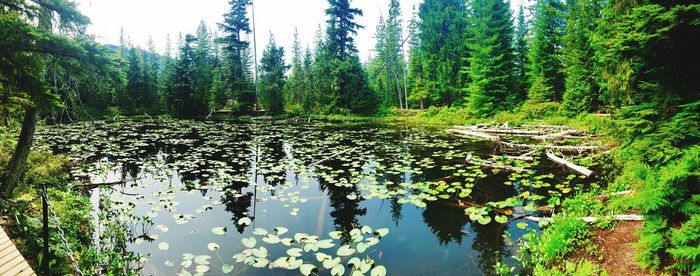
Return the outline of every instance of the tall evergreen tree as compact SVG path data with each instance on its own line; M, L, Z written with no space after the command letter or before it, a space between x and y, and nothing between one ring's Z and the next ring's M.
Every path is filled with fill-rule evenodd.
M528 41L530 28L529 23L525 16L525 8L523 4L521 4L518 11L516 22L514 41L514 72L515 82L514 92L516 93L518 102L519 101L525 100L527 96L527 92L530 86L528 75L528 68L529 64L528 55L529 48Z
M424 59L422 54L420 28L419 30L420 20L414 5L414 12L408 26L409 36L409 53L407 85L410 92L409 103L416 103L422 110L427 106L429 98L429 91L425 80L426 72L424 72Z
M207 111L207 103L206 98L202 95L197 93L194 80L196 66L195 61L196 55L194 46L197 40L195 36L189 34L185 36L184 44L180 47L180 55L175 68L172 87L172 90L167 93L166 100L167 106L171 114L180 117L196 117L205 115Z
M355 113L373 113L376 108L376 96L369 86L366 73L359 60L353 37L361 26L354 21L356 15L362 15L362 10L350 7L350 0L328 0L330 7L325 11L329 18L326 29L327 39L323 44L323 53L317 56L319 80L328 81L329 89L320 89L326 93L331 92L325 98L332 99L324 104Z
M533 31L534 35L529 55L530 63L530 70L529 70L531 86L528 93L528 99L533 102L560 101L564 87L564 82L563 67L561 59L561 53L565 23L564 12L564 6L560 0L538 0L534 7Z
M386 21L381 16L377 29L375 37L377 41L375 47L376 56L370 61L370 66L373 86L382 99L382 105L386 107L396 107L405 108L405 94L403 81L405 64L402 45L402 24L400 4L398 0L391 0L389 6L389 13Z
M225 80L229 92L234 98L239 111L246 112L252 111L256 100L256 96L250 79L246 76L249 72L246 62L249 42L243 37L251 32L247 12L247 8L251 4L250 0L229 0L230 8L229 12L224 15L224 22L218 25L223 33L223 35L219 40L223 45L223 53L226 59L227 70Z
M271 33L268 44L263 52L261 60L261 83L260 83L265 106L266 110L272 114L278 114L284 111L284 89L286 78L285 74L287 70L284 58L284 48L277 46L273 36Z
M291 73L286 89L287 90L286 97L287 102L294 105L301 106L304 96L303 65L303 51L299 37L298 29L295 27L294 38L292 48Z
M193 85L194 83L195 94L204 99L208 102L211 97L210 93L212 88L213 72L213 60L212 51L213 53L211 36L205 22L201 21L196 34L196 44L194 52Z
M328 38L326 47L329 52L338 59L343 60L357 53L356 46L354 42L354 37L357 33L357 30L364 27L355 22L355 17L364 15L360 9L350 7L350 0L328 0L330 7L325 12L328 17L326 30Z
M595 33L600 17L601 5L598 0L567 0L568 12L566 30L564 37L563 61L565 76L565 91L563 95L563 100L560 109L561 113L570 116L591 111L597 109L598 91L594 75L594 63L593 61L595 53L591 40Z
M467 65L466 46L467 33L466 28L467 9L464 0L426 0L419 6L421 50L424 55L425 76L424 80L430 92L431 103L437 105L450 105L463 99L464 76L460 73L461 69Z
M512 45L513 27L509 3L502 0L472 0L471 5L470 39L468 41L469 57L469 67L464 70L468 71L470 82L467 89L467 101L470 111L478 115L491 115L501 110L505 110L514 106L518 98L515 89L515 76Z

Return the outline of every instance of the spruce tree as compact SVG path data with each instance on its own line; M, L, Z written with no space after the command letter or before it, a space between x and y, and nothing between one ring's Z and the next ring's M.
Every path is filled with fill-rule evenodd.
M528 99L532 102L538 102L559 101L564 87L564 82L563 67L561 59L561 53L565 23L564 14L564 5L558 0L538 0L534 7L533 31L534 35L529 55L530 63L529 75L531 84L528 94Z
M330 94L323 97L329 100L325 104L341 111L366 114L375 112L376 106L376 94L370 89L365 71L360 63L353 37L361 26L355 22L355 16L362 15L362 10L350 7L350 0L329 0L330 7L326 11L328 18L326 31L327 39L323 44L323 53L317 57L319 80L327 81L330 89L321 89L319 90Z
M261 83L260 83L265 106L266 110L272 114L278 114L284 112L284 88L286 79L285 74L287 67L285 64L284 55L284 48L277 46L273 36L271 33L268 44L263 52L261 60Z
M571 116L595 110L598 97L597 91L599 90L595 83L593 61L595 53L591 40L594 35L600 16L601 5L598 0L567 0L568 11L566 33L564 37L563 61L565 75L565 90L561 107L560 112L565 115Z
M465 68L469 75L470 82L467 89L468 95L467 103L471 112L478 115L491 115L501 110L512 108L518 98L515 89L515 76L512 45L513 29L511 12L509 3L502 0L472 0L471 5L470 39L468 41L469 56L469 67Z
M303 51L299 37L298 29L295 27L294 38L292 48L291 73L286 89L286 99L289 104L297 105L301 107L305 92L304 88L303 71Z
M529 64L528 55L529 48L528 47L528 37L530 28L528 20L525 17L525 7L521 4L518 11L516 22L514 41L514 78L515 76L514 85L515 83L514 91L516 94L518 102L525 100L527 96L527 92L530 86L528 75L528 68Z
M239 111L245 112L249 112L253 110L255 103L255 94L252 88L251 78L247 77L249 68L246 62L249 46L249 42L243 37L251 32L247 12L247 8L251 4L250 0L229 0L230 8L228 13L224 14L224 23L218 23L223 35L218 41L223 44L223 53L226 59L227 70L226 71L226 85L230 94L234 97Z
M465 81L464 76L460 71L467 65L466 46L467 32L466 34L467 10L464 0L426 0L419 6L421 50L424 55L425 67L425 85L431 93L430 97L435 105L451 105L456 102L460 102L464 97L463 89Z

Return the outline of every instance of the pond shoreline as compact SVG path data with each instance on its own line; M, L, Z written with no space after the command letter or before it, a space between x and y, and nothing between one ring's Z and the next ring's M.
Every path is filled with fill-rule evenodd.
M422 125L420 126L430 125L439 129L451 127L452 123L435 123L434 119L428 116L427 117L415 116L404 117L398 116L378 118L366 117L314 117L314 120L319 120L331 122L367 122L378 123L397 124ZM545 120L525 120L516 123L522 124L530 122L545 123L566 121L566 119L556 117L558 118L545 118ZM605 193L604 189L581 196L576 196L575 200L582 200L588 202L587 197L593 198L595 195L592 193ZM487 119L475 119L473 120L466 120L461 123L487 122L491 120ZM586 242L584 237L578 237L575 239L581 239L578 241L574 241L573 244L584 245ZM532 240L533 244L545 244L549 242L545 239L540 239L536 240ZM588 126L579 124L573 124L570 126L585 130ZM565 217L569 216L566 206L559 215ZM534 261L532 264L535 270L540 264ZM566 251L572 252L576 249L567 246ZM595 116L590 116L594 120L606 120ZM557 266L557 264L548 263L548 267ZM556 229L557 221L555 221L555 226L547 229ZM561 264L569 261L559 260ZM606 171L601 173L606 176ZM603 209L607 209L605 206ZM574 215L576 212L572 212Z

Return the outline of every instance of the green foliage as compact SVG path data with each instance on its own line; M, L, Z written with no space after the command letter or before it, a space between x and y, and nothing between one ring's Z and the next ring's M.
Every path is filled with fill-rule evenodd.
M527 262L534 267L539 266L543 266L555 261L561 260L569 254L573 252L583 245L592 234L589 230L586 222L574 217L568 218L557 216L554 224L547 228L542 233L539 237L535 232L531 232L525 237L528 241L528 245L524 247L524 252L528 257Z
M529 54L530 64L530 81L532 85L529 91L528 97L530 101L536 102L555 101L559 100L564 87L564 77L562 74L562 65L561 52L565 25L564 16L564 5L558 0L541 0L536 2L534 8L533 31L534 35Z
M581 276L598 275L603 276L608 274L597 264L588 260L583 259L577 262L568 260L560 267L547 268L543 267L538 267L533 271L533 275L552 276Z
M594 32L598 25L598 21L600 16L601 5L598 0L576 0L574 1L567 1L568 10L567 17L566 32L563 38L563 63L565 76L565 90L563 96L561 111L564 115L571 116L592 111L597 109L598 98L597 91L599 90L596 86L594 75L594 65L593 61L595 52L590 40L594 36Z
M420 19L419 29L420 47L424 86L424 90L428 91L431 105L440 106L450 106L456 103L460 103L464 98L463 90L465 81L463 75L460 71L467 64L465 59L467 31L467 10L465 0L427 0L420 3L418 15Z
M672 230L670 239L671 247L668 251L676 261L670 268L683 272L688 272L692 274L696 274L700 273L700 213L697 208L700 206L700 195L694 195L693 205L694 209L689 220L683 224L680 228Z
M284 60L284 47L277 47L273 36L271 35L269 43L263 52L261 63L261 81L263 97L266 109L272 114L278 114L284 111L284 88L286 79L285 74L287 67Z
M497 0L484 1L480 0L471 1L471 10L468 46L469 52L469 65L467 69L470 83L467 88L467 101L470 111L479 116L488 116L515 106L519 97L514 92L515 88L515 74L512 43L513 31L512 18L508 2Z

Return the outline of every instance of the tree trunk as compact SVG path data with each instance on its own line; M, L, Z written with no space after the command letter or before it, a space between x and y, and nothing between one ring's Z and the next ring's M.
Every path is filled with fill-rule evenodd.
M22 174L32 145L38 117L38 107L30 106L25 109L25 114L20 135L14 152L4 172L0 177L0 197L5 198L11 198L14 189L18 183Z

